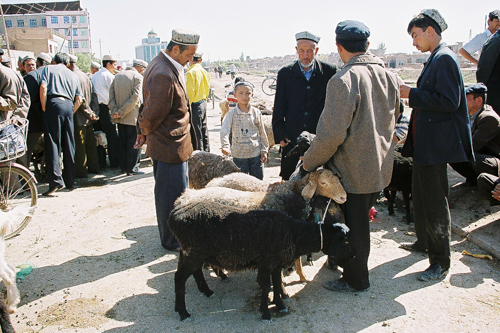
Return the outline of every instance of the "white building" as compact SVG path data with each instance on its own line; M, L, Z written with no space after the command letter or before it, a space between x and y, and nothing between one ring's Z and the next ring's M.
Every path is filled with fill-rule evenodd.
M67 41L67 46L71 53L92 53L91 40L90 18L88 10L80 8L80 1L68 1L66 2L29 3L25 4L6 4L2 5L7 31L11 28L25 28L27 32L32 29L43 28L48 28L53 29L55 33L65 37ZM5 34L2 24L0 26L0 33ZM65 45L59 45L58 49L63 50Z
M161 42L156 33L152 29L148 34L147 38L142 39L142 44L135 47L136 58L144 60L149 63L152 59L158 55L161 50L166 48L169 42Z

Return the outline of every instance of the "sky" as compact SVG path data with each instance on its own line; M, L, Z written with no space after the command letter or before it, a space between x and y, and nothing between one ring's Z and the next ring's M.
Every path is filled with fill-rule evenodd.
M406 31L409 21L424 8L435 8L443 15L449 27L442 35L445 42L449 44L468 41L470 37L484 31L486 14L495 9L500 9L500 2L487 0L466 1L462 0L407 1L387 0L357 0L351 1L317 0L302 1L292 0L249 0L245 1L231 0L211 1L192 0L183 2L167 0L80 0L81 6L89 11L93 52L98 59L101 54L114 54L120 60L130 60L135 58L135 47L141 44L142 38L146 38L149 31L153 29L162 41L170 41L172 28L194 30L201 35L198 50L204 54L204 60L212 61L238 59L243 54L252 58L260 58L295 54L295 33L307 30L321 37L319 45L319 54L327 54L337 51L335 44L335 28L338 22L345 20L355 20L363 22L370 28L371 34L369 39L371 48L377 48L380 43L384 43L388 53L410 53L417 51L412 45L412 41ZM8 1L2 0L1 4L16 3L30 3L36 1Z

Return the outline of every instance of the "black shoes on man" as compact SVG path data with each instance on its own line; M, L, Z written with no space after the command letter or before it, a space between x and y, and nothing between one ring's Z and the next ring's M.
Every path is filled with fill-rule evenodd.
M418 279L425 282L433 280L437 280L442 278L446 276L449 272L449 268L444 268L442 267L438 264L431 264L419 277Z

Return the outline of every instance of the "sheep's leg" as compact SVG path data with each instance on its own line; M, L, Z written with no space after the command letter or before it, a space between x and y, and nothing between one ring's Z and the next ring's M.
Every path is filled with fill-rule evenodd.
M12 268L8 265L4 258L0 258L0 278L3 279L5 285L7 290L7 298L6 302L10 313L14 312L20 300L20 296L19 291L16 285L16 274Z
M411 213L410 206L410 192L408 191L403 191L403 196L405 204L406 218L406 220L408 223L412 223L413 221L413 217Z
M187 311L185 303L185 286L186 282L190 275L194 273L197 268L190 260L186 260L186 258L181 251L179 256L178 263L178 267L176 272L174 276L175 286L175 311L178 312L181 318L181 321L183 321L190 317L190 315ZM201 270L201 263L199 268Z
M281 269L274 269L271 274L273 286L274 290L273 289L274 298L272 303L274 303L279 311L284 313L288 312L288 310L282 299L282 295L286 295L288 298L288 295L287 295L283 284L282 275Z
M310 266L313 266L314 265L313 262L312 254L308 254L307 257L306 262L307 260L307 264Z
M205 294L205 296L209 297L213 295L214 293L209 287L205 279L201 268L193 272L193 276L197 284L199 291Z
M260 310L262 314L261 320L266 321L271 321L271 314L269 310L268 301L268 297L271 287L271 283L270 278L271 272L267 269L258 268L257 280L261 288L261 299Z
M388 199L388 209L389 215L394 215L394 206L393 208L394 203L397 193L398 192L394 190L390 190L389 193L390 195Z
M296 265L296 271L300 278L301 283L302 282L306 282L308 281L304 274L302 264L300 256L296 261L295 263ZM273 284L274 286L274 282L273 280Z
M4 300L0 298L0 327L2 332L5 333L15 333L14 329L11 324L9 316L9 312Z

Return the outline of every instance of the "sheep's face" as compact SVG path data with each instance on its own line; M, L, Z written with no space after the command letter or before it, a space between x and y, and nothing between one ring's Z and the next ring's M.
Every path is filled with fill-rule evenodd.
M345 224L341 223L336 223L332 225L333 239L331 243L328 248L324 252L333 258L335 263L338 263L341 267L343 263L348 262L355 258L355 252L350 243L350 233L349 229Z
M311 210L311 214L308 221L312 221L316 223L323 221L325 224L344 223L345 219L343 214L338 203L332 200L329 204L329 198L322 196L314 196L310 202ZM326 215L325 213L325 209L327 209ZM325 216L324 221L323 220L323 216Z
M307 184L304 188L302 192L302 196L307 199L311 199L315 195L319 195L324 196L330 198L336 202L340 204L344 203L347 199L347 195L338 177L334 175L332 171L326 169L322 169L313 172L308 175L308 179Z

